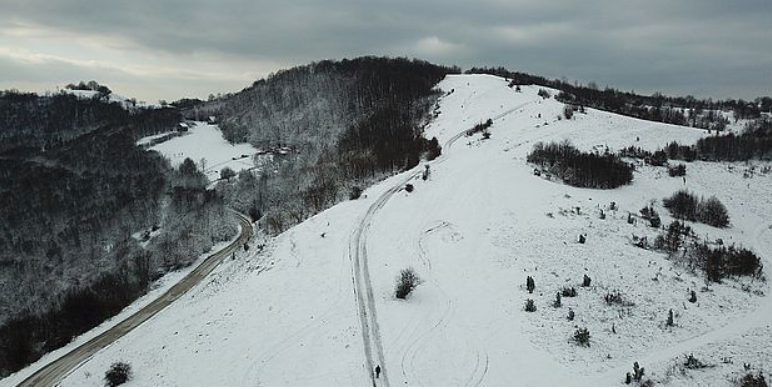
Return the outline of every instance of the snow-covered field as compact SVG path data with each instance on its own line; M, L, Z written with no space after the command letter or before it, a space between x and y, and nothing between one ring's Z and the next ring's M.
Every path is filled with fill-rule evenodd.
M524 158L536 141L569 139L581 149L639 146L651 150L673 140L688 144L705 135L704 131L653 123L593 110L569 120L557 120L563 104L537 97L538 86L524 86L518 94L497 76L449 76L440 86L451 93L440 101L440 116L428 127L426 137L436 136L444 146L443 156L432 162L429 180L419 178L423 165L367 189L361 199L340 204L287 231L250 256L223 265L185 297L75 370L61 384L67 386L98 386L109 364L121 360L131 363L134 373L133 386L370 386L352 270L353 240L367 210L400 183L410 179L415 192L395 191L369 219L366 249L383 358L373 361L384 369L378 384L425 386L527 386L619 386L635 360L655 383L677 385L731 385L746 363L767 372L771 367L772 296L766 283L750 279L728 280L723 284L706 285L701 274L691 274L659 253L632 246L632 235L654 237L658 232L642 223L629 225L626 218L653 200L666 225L670 220L660 201L682 187L704 196L716 195L728 208L732 226L722 230L694 223L696 234L752 247L772 269L772 174L745 177L745 164L687 162L687 180L669 177L665 168L640 166L631 185L610 191L575 188L534 176ZM227 144L212 126L198 125L188 135L157 145L157 149L179 164L189 153L207 160L207 169L236 155L253 153ZM405 301L393 298L394 279L404 267L413 267L425 282ZM490 117L494 119L490 140L455 135ZM688 352L714 366L697 371L674 368ZM589 328L592 346L582 348L569 341L576 327ZM602 297L609 291L620 291L634 306L607 306ZM556 293L565 286L577 288L578 297L564 298L562 308L551 307ZM536 291L530 296L524 287L527 275L535 278ZM528 297L535 299L537 312L525 312L522 305ZM675 327L664 326L670 308L675 312ZM585 274L592 278L591 288L579 287ZM689 290L697 290L698 303L688 303ZM570 307L577 316L572 323L565 318ZM587 244L577 244L578 234L587 234ZM608 214L605 220L599 219L600 208Z
M234 144L229 143L223 138L218 126L207 124L203 122L195 122L186 133L165 142L157 144L150 148L159 152L171 161L172 165L178 167L186 158L190 158L195 162L199 169L203 169L210 181L220 178L220 171L227 166L237 173L242 170L255 168L254 156L259 151L248 143ZM142 145L167 134L160 134L140 139L137 143Z

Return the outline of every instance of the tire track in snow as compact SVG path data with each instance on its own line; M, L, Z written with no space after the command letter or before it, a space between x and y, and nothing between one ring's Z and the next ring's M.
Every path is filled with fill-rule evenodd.
M367 239L366 235L376 213L385 206L389 199L410 181L418 177L420 168L416 167L407 172L407 176L385 192L373 203L359 220L356 228L352 234L349 245L349 256L352 263L352 278L362 332L365 355L365 367L369 372L372 386L378 386L378 381L375 376L374 370L376 366L380 366L383 386L389 386L388 375L377 319L377 315L369 272L367 254ZM446 150L465 134L466 130L454 136L445 143ZM438 165L447 158L444 153L441 157L429 163L429 165Z
M499 120L511 114L512 114L528 105L533 104L539 100L534 100L519 105L514 107L499 114L493 117L494 123ZM461 138L465 136L468 130L468 129L455 135L448 140L443 147L446 150L450 148L453 144Z
M412 172L380 196L368 209L359 222L351 237L349 245L349 255L352 263L354 291L357 303L362 332L365 355L365 366L368 371L373 386L379 386L379 382L384 386L389 386L388 375L377 319L377 314L369 272L367 253L367 233L372 223L373 217L386 204L393 194L397 193L405 184L416 177L416 173ZM377 365L381 367L380 378L376 379L374 370Z
M352 279L362 333L365 356L365 365L373 386L389 386L388 371L386 366L372 287L369 271L367 253L367 233L377 212L384 207L388 200L406 184L420 175L420 167L415 167L406 173L406 177L387 190L373 203L359 220L349 242L349 256L352 263ZM495 116L497 120L509 115L538 100L533 100L514 107ZM450 149L454 143L466 134L467 129L455 135L445 142L444 147L446 151ZM441 164L448 158L444 153L440 158L430 162L426 165L435 166ZM374 370L377 365L381 367L381 378L376 379ZM484 371L487 372L487 354ZM484 374L477 382L482 382Z

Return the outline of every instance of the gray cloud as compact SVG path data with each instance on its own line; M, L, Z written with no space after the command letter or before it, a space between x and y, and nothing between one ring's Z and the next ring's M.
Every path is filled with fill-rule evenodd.
M435 0L413 1L298 0L289 2L236 0L222 1L187 0L112 2L96 0L4 0L0 6L0 50L27 50L24 55L48 55L54 49L57 59L73 69L45 72L41 63L11 68L0 79L0 86L32 77L43 83L47 74L87 79L96 78L124 83L146 96L177 98L183 95L235 90L272 70L320 59L349 57L368 54L415 56L447 64L504 66L547 76L595 82L646 93L657 91L703 96L748 98L768 94L772 86L772 3L767 0L616 1L612 0L567 1L506 0L460 1ZM65 52L56 38L71 35L72 53ZM19 55L4 62L20 60ZM69 55L78 61L67 61Z

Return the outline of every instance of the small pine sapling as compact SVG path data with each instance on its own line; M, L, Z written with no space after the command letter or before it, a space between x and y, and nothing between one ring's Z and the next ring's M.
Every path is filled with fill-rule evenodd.
M585 347L590 347L590 342L591 336L589 330L586 328L578 328L575 332L573 336L573 340L579 345Z
M532 294L535 288L535 281L531 276L527 276L527 284L526 286L529 293L530 294Z
M688 301L691 303L695 303L697 302L697 298L696 291L692 290L690 293L690 296Z
M575 316L575 314L572 308L569 308L568 314L567 316L567 320L569 321L573 321Z
M554 309L555 308L559 308L562 307L561 294L562 293L558 292L556 294L556 298L553 304Z
M537 309L535 304L534 300L530 299L527 299L525 303L524 310L527 312L536 312Z
M576 297L577 295L576 289L573 287L569 287L567 286L563 288L561 293L563 297Z
M583 278L583 279L582 287L590 287L592 279L587 275L585 274Z
M644 368L640 366L638 362L636 360L633 365L633 380L637 382L640 382L644 374Z

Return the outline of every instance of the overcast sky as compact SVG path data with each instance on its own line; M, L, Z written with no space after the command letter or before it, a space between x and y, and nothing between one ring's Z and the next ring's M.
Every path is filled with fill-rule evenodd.
M417 57L442 64L501 66L544 76L595 83L645 93L660 91L670 94L746 98L772 94L772 0L548 0L378 0L295 0L289 1L219 0L0 0L0 89L53 90L70 82L95 79L121 94L151 102L237 91L275 70L316 60L373 55Z

